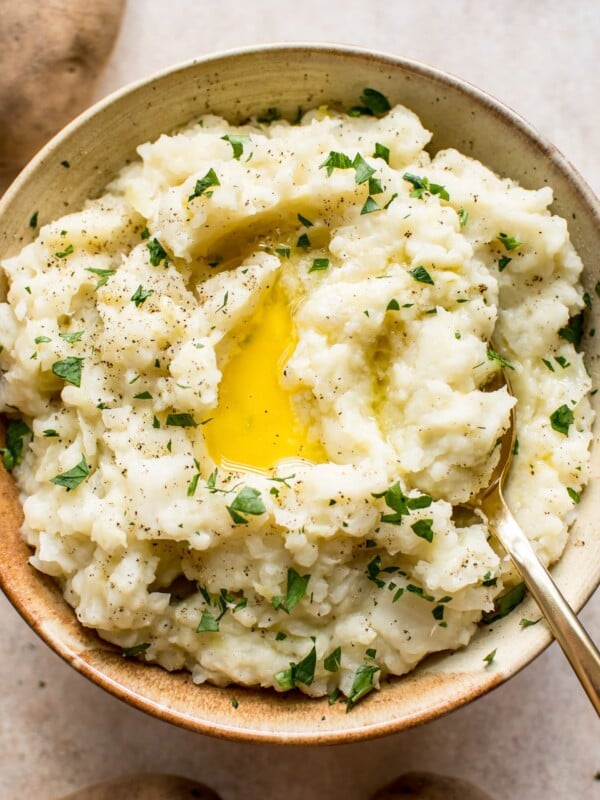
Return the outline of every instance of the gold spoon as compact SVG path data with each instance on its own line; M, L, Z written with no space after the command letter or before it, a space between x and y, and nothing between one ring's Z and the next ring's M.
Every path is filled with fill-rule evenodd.
M566 601L547 570L539 560L531 543L512 515L503 496L503 490L512 460L516 435L516 413L513 405L510 418L510 426L502 438L500 457L490 484L469 501L468 506L481 511L501 544L511 558L549 626L556 640L560 645L598 714L600 715L600 653ZM512 395L510 383L504 370L499 370L485 390L498 389L505 385Z

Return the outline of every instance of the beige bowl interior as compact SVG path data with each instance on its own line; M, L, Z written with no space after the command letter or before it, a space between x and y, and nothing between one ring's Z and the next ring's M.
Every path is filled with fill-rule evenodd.
M591 294L596 281L594 271L600 247L599 213L593 194L559 153L545 142L517 115L473 87L423 65L347 47L307 45L283 45L229 53L195 61L113 95L77 119L36 156L0 202L0 257L12 256L32 237L27 221L37 209L40 224L79 208L87 197L97 195L128 159L135 158L135 147L210 110L235 122L273 106L290 119L299 110L330 103L350 107L368 85L413 109L434 134L431 151L452 145L532 189L549 183L555 190L555 210L567 218L574 242L586 264L586 285ZM79 625L53 582L27 565L29 552L19 535L21 512L13 479L2 471L0 478L0 584L27 622L58 653L82 673L117 696L157 716L196 731L236 739L278 742L327 743L357 740L393 732L430 719L474 699L518 671L547 645L551 638L544 624L522 630L518 620L537 615L530 597L510 616L479 632L469 646L460 652L430 657L406 678L391 680L346 715L343 705L305 699L302 695L194 685L187 674L170 674L159 668L128 660ZM596 436L592 480L583 497L568 548L553 574L573 608L579 610L600 581L600 536L594 524L599 492L599 450ZM598 383L598 342L600 338L599 300L593 308L599 335L583 339L590 366ZM497 647L495 664L486 669L483 657Z

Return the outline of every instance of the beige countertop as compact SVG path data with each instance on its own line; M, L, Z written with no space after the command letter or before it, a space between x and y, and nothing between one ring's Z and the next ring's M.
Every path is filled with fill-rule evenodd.
M480 785L498 800L600 799L599 722L555 644L516 677L477 702L433 723L386 738L358 744L322 748L240 744L211 739L169 726L121 703L78 675L37 639L4 598L0 597L0 678L3 689L0 723L0 799L55 798L86 785L133 772L160 771L185 775L207 783L229 800L340 798L366 800L375 789L407 770L422 769L461 776ZM303 0L204 2L200 0L129 0L121 35L97 91L98 98L130 81L184 59L237 46L274 41L331 41L358 44L422 61L464 77L512 106L560 148L599 193L600 164L596 155L600 114L596 43L600 40L600 14L594 1L506 0L502 3L483 3L478 0L344 0ZM597 594L580 616L596 640L600 640L600 611Z

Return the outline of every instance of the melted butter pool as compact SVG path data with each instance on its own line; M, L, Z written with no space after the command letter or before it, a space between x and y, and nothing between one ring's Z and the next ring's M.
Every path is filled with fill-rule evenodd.
M319 463L326 462L328 458L321 443L310 436L307 426L300 421L294 409L291 394L282 385L281 380L284 368L296 345L297 339L289 305L279 285L275 284L267 293L255 312L234 334L239 344L224 368L219 390L219 403L204 431L208 450L214 461L221 467L228 470L269 471L283 458L300 458Z

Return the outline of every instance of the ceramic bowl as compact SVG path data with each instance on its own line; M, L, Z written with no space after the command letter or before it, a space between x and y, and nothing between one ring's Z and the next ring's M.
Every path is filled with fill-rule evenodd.
M292 119L299 109L334 103L350 107L367 85L382 91L393 102L411 107L434 134L429 150L453 146L531 189L550 184L556 193L553 209L568 220L572 239L586 265L586 288L592 293L600 244L600 215L593 194L566 160L518 115L471 85L432 68L402 59L349 47L312 45L270 46L236 51L195 60L114 94L82 115L50 142L24 170L0 202L0 258L15 254L31 237L28 221L34 208L44 222L79 208L87 197L96 195L128 160L134 158L136 146L209 111L236 122L273 106ZM292 743L343 743L389 733L433 719L474 699L506 680L541 652L551 639L543 623L523 631L518 620L537 614L530 598L518 610L489 627L481 628L466 649L430 657L408 676L387 681L347 715L342 705L308 699L298 693L280 694L267 691L194 685L187 673L172 673L122 657L117 650L80 625L52 580L28 566L29 551L18 534L22 516L13 479L3 471L0 477L0 583L28 624L62 657L98 685L142 710L191 730L232 739ZM596 520L599 497L600 451L596 435L592 479L583 496L566 551L552 573L573 608L579 610L600 582L600 536ZM600 337L584 337L589 364L597 379ZM486 669L483 657L495 648L504 656Z

